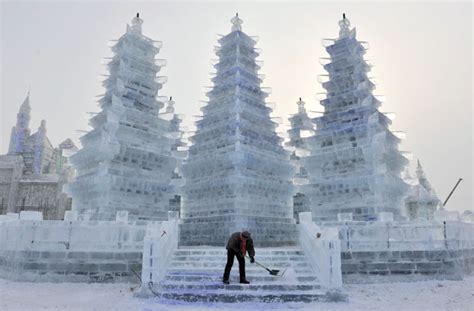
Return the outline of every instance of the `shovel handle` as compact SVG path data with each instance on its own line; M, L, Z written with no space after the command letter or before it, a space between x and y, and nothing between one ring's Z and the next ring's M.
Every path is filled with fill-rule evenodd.
M259 263L260 262L254 261L255 263L256 264L261 267L265 269L270 272L271 270ZM248 255L245 255L245 257L250 258Z

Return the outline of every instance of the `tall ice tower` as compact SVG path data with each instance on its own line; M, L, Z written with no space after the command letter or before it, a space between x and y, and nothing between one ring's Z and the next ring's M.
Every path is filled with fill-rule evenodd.
M27 139L30 135L30 130L29 125L31 117L31 110L29 98L29 91L27 96L23 102L17 115L17 120L16 125L12 128L9 147L8 154L12 155L16 154L20 154L25 151L25 144Z
M315 126L311 118L309 117L305 108L305 103L300 97L298 102L297 100L298 111L289 117L290 124L290 128L288 131L289 140L286 144L292 151L290 158L296 166L297 170L294 179L294 184L298 184L298 180L303 179L307 179L307 170L301 165L300 158L296 153L296 149L303 148L305 147L305 142L304 137L306 137L307 133L314 133ZM293 202L294 216L297 221L299 220L299 213L310 211L310 205L306 196L303 193L299 192L293 197Z
M319 103L324 107L324 115L315 119L317 129L315 135L307 139L309 153L301 160L309 175L309 183L303 186L301 191L310 198L314 221L336 221L339 213L353 215L354 220L368 220L375 219L379 212L392 212L395 218L400 217L403 197L408 187L401 178L401 173L408 162L398 149L400 138L389 129L391 119L378 110L382 103L372 94L375 87L367 75L371 67L364 59L367 44L357 40L355 28L351 29L349 20L343 14L343 18L339 23L340 29L338 39L324 39L330 58L322 59L322 63L329 74L321 77L322 86L326 89L326 98Z
M142 34L142 20L137 13L123 36L119 38L112 48L114 55L108 64L109 74L103 83L106 92L99 100L100 111L89 120L93 129L80 138L83 148L70 158L77 171L77 178L66 188L73 198L73 207L83 218L102 220L114 220L118 211L127 211L131 219L150 219L154 220L167 219L169 200L174 197L174 191L170 181L177 162L171 151L177 137L170 130L170 121L160 115L159 111L164 105L163 101L157 99L157 94L167 79L156 76L166 61L154 59L161 46L161 42L153 41Z
M294 173L294 169L289 160L289 154L282 146L282 138L278 136L275 130L278 125L270 117L272 109L265 101L267 94L260 86L262 81L258 74L260 67L256 59L259 54L255 48L256 40L243 32L241 27L242 21L237 14L232 20L232 31L219 39L219 46L216 53L220 60L215 64L216 74L212 80L214 84L213 89L207 93L209 100L202 109L203 117L196 123L197 131L191 138L188 158L182 169L186 182L183 192L182 221L180 239L181 245L224 245L230 234L244 229L251 232L256 243L263 246L293 244L296 239L292 205L293 189L291 179Z

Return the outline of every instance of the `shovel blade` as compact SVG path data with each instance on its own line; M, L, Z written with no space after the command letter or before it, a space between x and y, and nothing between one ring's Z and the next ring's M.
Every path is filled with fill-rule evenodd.
M279 274L278 273L281 271L279 270L273 270L273 269L269 271L270 274L275 276Z

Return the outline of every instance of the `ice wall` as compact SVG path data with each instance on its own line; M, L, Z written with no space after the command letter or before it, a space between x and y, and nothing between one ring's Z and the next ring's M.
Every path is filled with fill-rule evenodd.
M133 271L139 274L141 270L143 246L147 223L143 221L129 222L126 217L118 218L118 221L79 221L75 220L61 221L43 221L40 212L22 212L19 219L17 214L11 214L0 217L0 277L11 280L41 282L139 282ZM66 218L71 219L71 213L67 212Z
M394 221L392 217L387 213L377 218L382 220L372 222L352 221L326 222L321 226L337 228L341 242L342 271L344 282L351 283L384 282L402 281L403 282L427 279L462 279L464 275L474 272L474 224L453 220L452 215L444 214L437 214L435 220L429 221Z

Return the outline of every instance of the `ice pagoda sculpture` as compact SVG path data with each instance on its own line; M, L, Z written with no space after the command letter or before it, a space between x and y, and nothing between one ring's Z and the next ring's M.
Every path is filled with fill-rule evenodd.
M375 220L380 212L392 212L395 219L400 218L403 204L403 198L408 186L401 178L401 173L408 162L399 150L400 136L390 130L391 119L378 110L382 103L373 93L375 86L368 77L371 66L363 59L368 45L356 39L356 28L351 29L349 20L343 14L343 19L339 22L340 30L338 39L326 39L322 41L330 57L320 60L328 74L319 78L326 91L325 98L320 103L324 108L323 115L314 119L316 124L316 134L306 139L308 149L301 152L305 155L301 160L308 173L308 183L302 186L301 191L310 198L314 220L319 222L338 220L338 213L345 219L352 216L354 220Z
M182 221L180 239L181 245L224 245L231 233L244 229L251 231L256 243L266 246L292 244L296 241L295 222L293 218L292 202L293 188L291 180L294 174L294 169L289 160L289 152L282 147L282 139L275 131L278 124L271 119L272 108L264 101L268 94L260 85L262 81L258 74L260 66L256 59L259 54L255 48L256 39L242 32L242 20L236 15L232 20L232 31L219 39L219 46L216 53L220 60L215 64L216 74L213 79L214 87L207 93L208 101L202 109L202 118L196 122L196 132L190 139L192 144L189 148L188 157L183 166L183 172L186 182L183 192Z
M170 131L170 118L161 118L160 111L165 102L156 96L166 81L165 77L157 77L157 73L167 62L154 59L161 47L161 43L148 38L142 34L142 20L137 13L123 36L118 39L112 49L114 55L108 64L109 75L103 83L106 92L99 100L100 111L89 120L93 129L80 138L83 147L70 158L77 171L77 178L66 188L73 198L73 207L83 219L104 220L114 220L118 211L127 211L130 219L160 220L167 219L169 200L174 197L174 189L170 182L177 161L172 152L172 147L176 142L176 135Z
M293 149L290 158L295 165L297 169L294 179L294 183L298 184L299 180L307 179L308 175L306 169L301 164L300 157L296 155L296 149L306 148L304 138L308 135L314 134L315 125L308 115L304 105L306 104L300 97L298 103L297 101L298 111L296 114L291 115L289 119L290 123L290 128L288 132L289 141L285 145ZM293 198L294 217L298 222L298 214L301 212L305 212L310 211L309 199L302 193L298 192Z
M410 186L407 197L405 198L406 214L410 220L433 220L435 212L441 204L441 203L435 191L429 182L419 160L417 161L416 178L410 178L410 174L406 174L405 180Z
M172 152L177 156L178 160L174 171L172 175L172 183L177 186L175 196L169 201L170 205L169 210L172 211L181 212L181 189L185 182L183 176L182 178L181 169L182 163L181 159L185 157L186 153L186 143L181 139L182 137L183 129L181 128L181 124L183 120L183 115L176 114L174 106L175 102L171 96L166 104L165 112L166 116L170 121L169 129L170 133L176 133L178 134L177 138L175 142L171 147Z

